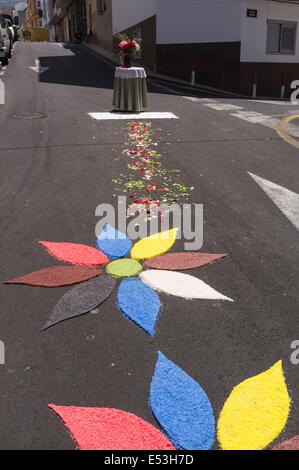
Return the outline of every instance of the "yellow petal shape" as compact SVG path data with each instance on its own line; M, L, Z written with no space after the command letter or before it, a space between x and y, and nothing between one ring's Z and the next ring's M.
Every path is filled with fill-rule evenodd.
M138 260L146 259L160 255L164 253L169 250L174 243L176 238L176 233L180 229L177 228L162 232L149 236L137 242L133 247L131 251L131 258Z
M218 423L218 439L223 450L262 450L272 442L280 433L284 428L289 414L290 406L290 399L285 382L282 367L281 360L275 364L275 365L265 372L246 380L234 388L231 394L224 405Z

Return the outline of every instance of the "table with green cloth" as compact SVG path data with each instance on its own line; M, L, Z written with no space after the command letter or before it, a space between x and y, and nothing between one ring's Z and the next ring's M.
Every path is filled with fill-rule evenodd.
M146 73L143 67L133 67L127 68L117 67L115 71L114 83L113 104L116 110L141 112L144 108L148 106L147 92Z

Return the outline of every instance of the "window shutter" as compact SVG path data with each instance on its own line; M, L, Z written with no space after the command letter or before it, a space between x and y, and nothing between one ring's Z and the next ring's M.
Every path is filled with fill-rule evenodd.
M268 28L268 51L271 52L279 52L280 48L280 36L281 24L277 23L272 22L274 23L269 23Z
M296 35L296 26L295 24L291 25L286 24L282 24L281 31L280 48L281 52L290 53L294 53L295 51Z

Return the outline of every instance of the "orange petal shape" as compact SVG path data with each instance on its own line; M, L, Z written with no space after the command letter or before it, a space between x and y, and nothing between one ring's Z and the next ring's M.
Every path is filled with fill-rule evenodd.
M79 449L84 450L176 450L173 446L161 432L150 424L133 414L116 409L104 408L92 408L68 406L58 406L52 404L47 405L58 414L65 424L71 433Z
M39 243L45 247L51 255L62 261L72 264L77 265L95 266L99 265L103 265L108 264L109 260L106 255L97 249L86 245L69 243L61 243L53 242L39 241Z
M179 253L170 253L155 257L149 259L145 261L143 266L150 269L171 270L186 270L191 269L198 268L204 265L209 264L217 260L228 256L228 254L214 254L206 253L184 252Z
M95 267L77 266L52 266L26 275L21 277L10 280L4 282L4 284L21 284L30 286L45 287L55 287L71 285L91 279L98 276L102 273L101 269Z

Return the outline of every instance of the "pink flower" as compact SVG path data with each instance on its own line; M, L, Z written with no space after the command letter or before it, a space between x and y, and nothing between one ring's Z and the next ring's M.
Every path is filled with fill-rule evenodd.
M122 41L118 44L118 47L122 49L128 44L127 41L124 40Z

